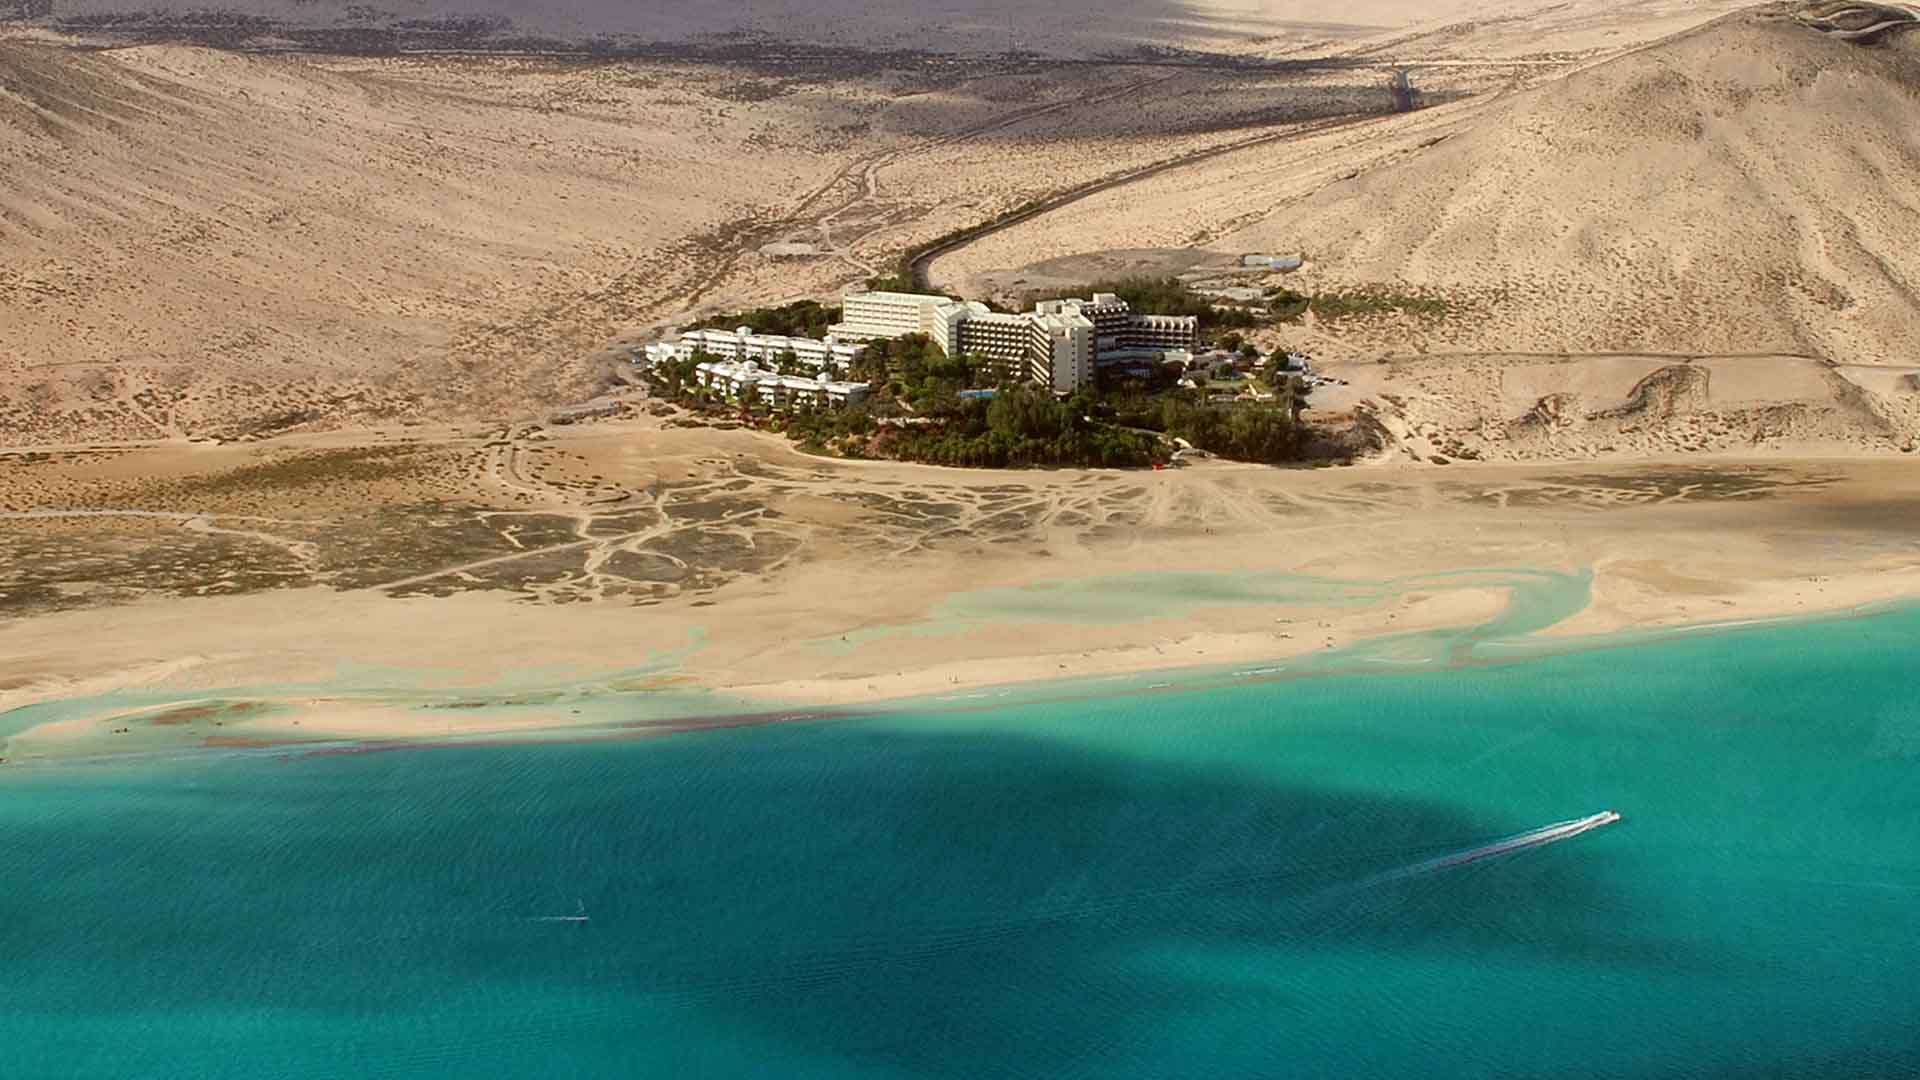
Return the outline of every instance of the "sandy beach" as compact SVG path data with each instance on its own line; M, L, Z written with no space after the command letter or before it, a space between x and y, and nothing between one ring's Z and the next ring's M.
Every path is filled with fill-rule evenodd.
M445 434L425 443L343 441L82 454L7 471L13 505L115 506L141 517L63 516L15 509L0 518L13 549L0 639L0 717L84 700L79 712L7 734L8 759L236 739L415 739L640 721L740 710L864 706L1021 683L1283 660L1413 631L1482 625L1497 617L1532 571L1591 578L1589 598L1543 634L1562 639L1833 612L1920 594L1920 553L1910 532L1920 508L1920 482L1902 462L1774 457L1602 465L1390 466L1281 470L1219 464L1155 473L994 473L808 458L756 432L674 428L652 419L556 429L537 438ZM118 732L160 705L213 699L258 702L257 712ZM299 515L272 513L297 494Z

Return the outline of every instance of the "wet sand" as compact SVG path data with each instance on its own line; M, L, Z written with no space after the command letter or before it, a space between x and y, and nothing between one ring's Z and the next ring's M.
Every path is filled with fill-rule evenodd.
M650 421L587 426L545 435L457 432L415 449L417 467L368 475L333 443L150 450L7 471L5 498L24 509L1 521L13 584L0 586L0 755L10 758L235 739L426 739L663 721L770 708L850 707L1037 681L1248 663L1321 653L1395 634L1488 623L1508 604L1515 571L1592 576L1582 607L1541 634L1554 638L1814 614L1920 594L1920 546L1911 535L1920 482L1902 462L1766 459L1581 466L1367 467L1285 470L1219 465L1157 473L995 473L812 459L753 432L667 428ZM142 511L143 517L45 518L61 506ZM259 713L197 714L207 702L264 702ZM1286 592L1294 580L1345 583L1332 595ZM192 559L164 555L176 543L219 545ZM188 719L119 732L141 713ZM1059 582L1087 582L1062 606Z

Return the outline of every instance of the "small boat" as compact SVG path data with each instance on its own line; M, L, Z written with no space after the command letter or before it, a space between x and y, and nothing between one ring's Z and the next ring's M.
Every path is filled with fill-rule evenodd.
M554 915L533 917L530 921L546 923L584 923L589 922L590 918L585 909L584 900L578 902L578 913L573 915Z
M1562 841L1622 821L1619 812L1609 809L1593 815L1548 826L1435 860L1426 866L1430 869L1452 868L1477 861Z

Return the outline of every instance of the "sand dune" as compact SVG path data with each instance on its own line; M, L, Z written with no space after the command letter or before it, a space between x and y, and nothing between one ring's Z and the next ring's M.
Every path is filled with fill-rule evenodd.
M1393 283L1486 301L1481 315L1427 330L1422 344L1433 349L1801 353L1852 364L1914 363L1920 350L1920 129L1914 104L1920 89L1920 36L1894 34L1869 47L1811 29L1780 5L1730 17L1673 40L1526 91L1477 117L1462 132L1408 159L1336 184L1218 242L1226 249L1304 248L1317 266L1311 280L1324 284Z
M1073 187L1217 147L1251 147L1105 191L940 259L936 277L969 292L1021 277L985 271L1115 248L1306 251L1311 261L1295 287L1407 286L1458 301L1453 319L1358 319L1285 331L1332 361L1463 353L1781 354L1866 366L1915 362L1916 143L1911 122L1916 39L1846 21L1813 28L1770 8L1634 52L1638 43L1726 10L1725 2L1419 4L1374 0L1345 8L1338 26L1293 0L1124 5L1094 28L1059 13L1014 19L1205 46L1204 34L1154 38L1145 22L1233 28L1220 48L1278 57L1308 49L1381 66L1413 61L1438 107L1408 116L1370 117L1384 72L1343 67L1307 73L970 61L950 68L873 62L800 73L660 60L578 64L508 58L343 58L149 46L88 53L20 38L0 40L0 444L259 436L344 424L523 418L596 393L609 371L607 344L702 312L838 291L931 237ZM1467 415L1505 425L1536 401L1456 403L1472 379L1436 398L1442 428ZM1920 408L1904 382L1851 378L1904 431ZM680 13L690 34L710 32L738 14L724 4ZM269 14L325 23L344 9L301 3ZM983 19L991 6L958 4L917 15ZM854 19L855 5L813 4L821 19ZM760 250L779 241L817 256L775 259ZM592 4L548 13L595 26Z
M456 417L520 418L593 395L606 376L608 342L704 311L834 292L887 266L902 248L1064 186L1329 113L1378 91L1378 77L1089 66L1054 70L991 62L932 68L879 62L798 73L661 61L570 63L509 58L351 58L255 54L166 45L83 53L44 42L0 41L0 314L0 444L266 435L324 425ZM765 259L758 249L783 239L818 247L817 259Z
M447 407L512 414L590 395L601 373L589 358L653 297L689 288L730 234L796 190L823 183L838 163L820 153L822 114L858 115L860 88L834 87L832 110L803 93L741 109L734 80L711 71L550 66L510 60L321 62L158 46L97 55L0 40L0 314L0 438L13 442L263 433L326 420L415 418ZM651 288L622 286L633 275Z
M178 16L209 10L235 11L301 27L379 26L405 20L477 18L496 22L499 34L530 33L573 39L615 34L653 41L678 42L728 37L947 52L1003 52L1010 47L1072 56L1129 50L1143 44L1192 48L1238 48L1337 41L1456 25L1485 11L1489 5L1475 0L1359 0L1333 8L1306 0L1118 0L1091 8L1081 5L1017 5L998 0L917 0L913 3L874 4L865 0L726 0L701 5L667 0L562 0L535 4L520 0L452 0L394 14L344 0L62 0L57 13L65 18L162 12Z

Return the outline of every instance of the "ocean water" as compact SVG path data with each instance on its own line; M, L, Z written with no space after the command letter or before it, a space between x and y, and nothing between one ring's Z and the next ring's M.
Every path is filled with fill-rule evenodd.
M1096 695L1088 693L626 741L307 755L251 752L0 770L0 1077L778 1076L783 1077L1575 1077L1920 1076L1920 610L1653 640L1494 664L1456 648L1449 662ZM1609 807L1626 820L1563 842L1413 876L1393 871ZM1515 630L1553 617L1520 608Z

